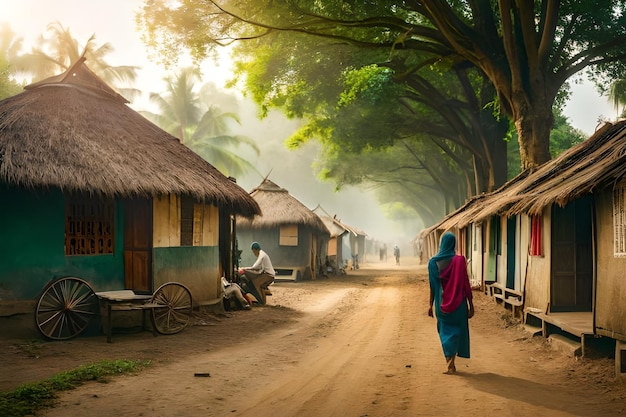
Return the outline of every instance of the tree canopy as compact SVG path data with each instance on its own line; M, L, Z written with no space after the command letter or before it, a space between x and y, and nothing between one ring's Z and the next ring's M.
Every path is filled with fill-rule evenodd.
M554 124L553 111L567 95L568 81L587 68L600 86L622 72L626 40L622 1L497 1L375 1L253 1L147 0L137 17L147 42L172 61L182 46L200 61L216 47L239 41L236 48L237 72L245 76L245 89L263 108L278 107L290 117L303 117L308 123L289 140L292 147L314 137L324 144L326 165L321 174L347 184L378 175L379 182L400 183L391 173L401 172L384 161L393 154L398 168L411 167L401 176L420 186L413 194L426 197L430 186L455 202L442 202L435 198L426 199L432 204L449 209L467 196L499 186L506 178L506 139L517 138L521 169L530 169L550 159L550 131ZM357 164L375 160L386 169L362 171ZM432 206L424 212L436 213Z
M491 80L499 100L499 109L513 120L517 130L523 168L531 168L550 159L549 146L549 133L552 126L552 107L559 92L570 78L586 68L592 70L596 80L605 81L623 73L626 50L626 20L623 0L597 0L592 2L568 1L462 1L448 2L433 0L400 2L392 1L361 2L331 0L312 2L306 0L281 2L267 1L212 1L186 0L174 2L163 0L147 0L139 17L146 31L146 39L170 56L181 45L190 49L195 57L203 58L212 47L230 43L235 40L250 40L269 36L277 31L305 34L365 48L385 46L392 50L409 49L471 63Z
M22 90L22 86L13 79L15 71L14 65L12 63L17 55L18 56L22 43L22 39L17 37L15 33L7 23L0 26L0 100L18 93Z

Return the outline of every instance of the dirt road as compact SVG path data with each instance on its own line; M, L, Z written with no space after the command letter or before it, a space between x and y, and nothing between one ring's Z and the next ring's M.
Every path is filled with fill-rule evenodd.
M283 282L274 284L269 305L219 316L198 317L195 325L178 334L153 338L149 332L114 335L113 344L106 344L102 336L82 337L69 342L35 344L27 349L14 340L1 340L14 351L0 353L0 363L5 371L26 375L26 381L102 358L151 358L155 364L138 375L119 377L106 384L92 383L62 394L56 407L42 414L46 416L177 416L284 416L289 417L370 416L622 416L626 414L626 387L612 381L612 359L574 359L549 348L542 338L533 338L518 326L507 326L501 309L480 292L475 294L476 316L470 321L472 359L457 361L457 375L443 375L446 366L436 332L434 319L427 317L428 287L425 266L410 265L397 267L390 263L370 264L341 277L299 283ZM16 384L15 379L0 377L1 390ZM194 377L197 372L208 373L210 377ZM26 355L36 349L37 355Z

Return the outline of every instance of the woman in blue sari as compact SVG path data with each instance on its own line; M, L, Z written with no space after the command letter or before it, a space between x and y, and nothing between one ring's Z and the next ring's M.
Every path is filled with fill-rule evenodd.
M468 319L474 316L474 309L471 289L467 272L467 264L464 256L456 254L456 237L452 232L447 232L442 235L439 252L429 260L428 266L430 289L430 304L428 315L433 318L433 305L436 319L438 332L448 367L446 373L452 374L456 372L455 361L456 356L470 358L470 344Z

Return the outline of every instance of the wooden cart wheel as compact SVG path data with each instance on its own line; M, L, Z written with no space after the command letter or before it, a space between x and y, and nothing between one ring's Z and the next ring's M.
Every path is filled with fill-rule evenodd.
M87 282L79 278L71 277L65 277L50 282L44 288L36 305L35 318L38 330L44 337L54 340L63 340L70 339L79 335L86 329L90 321L98 313L98 301L93 290Z
M154 293L151 303L156 305L152 310L152 322L156 330L161 334L174 334L180 332L189 322L192 312L192 297L190 292L184 285L177 283L167 283L160 286Z

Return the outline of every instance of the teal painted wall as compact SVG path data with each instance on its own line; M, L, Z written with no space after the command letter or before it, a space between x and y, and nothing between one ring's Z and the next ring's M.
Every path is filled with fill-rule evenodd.
M0 184L0 300L17 300L36 299L47 282L56 277L73 276L83 278L97 291L123 289L124 285L123 264L123 218L120 202L116 206L115 246L115 255L65 256L64 251L65 217L65 201L61 190L43 190L27 191Z
M250 248L251 243L255 241L259 242L262 248L269 256L274 267L298 267L305 268L310 265L311 237L312 233L310 229L299 225L298 228L298 246L283 246L279 245L280 231L279 227L271 228L247 228L239 227L237 230L237 236L239 249L242 250L241 261L241 266L250 266L257 260Z
M219 247L195 246L185 246L181 247L161 247L153 249L153 268L154 290L164 283L171 282L177 282L186 286L192 294L194 303L201 304L214 300L221 297L221 282L219 272Z

